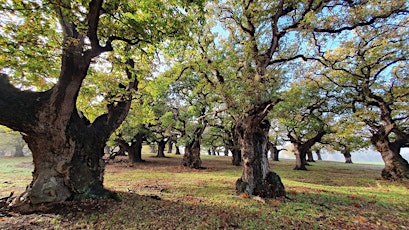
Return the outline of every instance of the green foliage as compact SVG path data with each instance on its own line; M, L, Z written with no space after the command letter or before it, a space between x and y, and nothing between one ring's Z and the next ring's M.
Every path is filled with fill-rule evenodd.
M406 26L408 19L407 15L401 15L382 20L372 25L358 28L349 33L350 38L342 41L337 47L326 51L323 62L328 68L320 73L334 82L334 91L339 92L339 100L346 105L345 117L339 120L345 124L339 124L341 133L337 137L344 142L349 142L353 146L360 147L364 146L362 140L366 137L370 137L372 133L378 132L380 127L386 126L389 122L394 122L395 130L388 134L391 142L397 138L396 133L408 132L407 114L409 90L407 86L408 46L409 31ZM381 110L388 111L381 115Z
M61 50L61 31L58 27L57 19L50 4L42 4L37 1L0 1L0 8L1 19L0 28L0 70L9 74L13 82L25 88L32 88L42 90L50 88L59 76L59 69Z
M277 118L280 125L285 127L287 133L292 135L300 141L306 141L312 138L320 131L330 132L333 121L334 115L332 112L336 104L330 104L328 98L327 99L328 93L318 84L329 84L323 80L319 83L308 79L295 81L289 90L284 92L283 95L284 101L280 102L273 110L271 116Z

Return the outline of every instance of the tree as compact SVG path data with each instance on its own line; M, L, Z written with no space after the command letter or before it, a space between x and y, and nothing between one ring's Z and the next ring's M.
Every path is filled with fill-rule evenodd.
M138 86L137 72L134 68L135 58L132 54L139 50L149 49L149 44L157 44L169 35L176 37L184 31L183 27L187 25L188 15L183 8L187 9L190 5L172 1L168 4L145 1L136 2L130 1L126 2L95 0L85 2L67 0L43 4L37 1L25 2L2 2L1 14L22 20L8 20L2 26L1 41L1 48L8 57L2 56L2 71L8 73L0 75L0 123L14 130L24 133L24 138L33 154L34 167L33 180L26 192L31 204L49 204L62 202L68 199L102 198L113 197L113 193L103 188L103 177L104 167L102 157L105 144L111 134L124 120L131 105L132 93ZM117 88L115 94L108 95L103 99L108 101L105 113L95 118L92 122L81 113L76 104L81 87L86 77L99 69L98 59L108 66L106 61L111 60L113 71L111 77L116 78L116 67L122 70L128 83ZM13 86L12 82L18 83L23 81L32 86L29 90L22 90ZM36 85L49 79L56 79L49 84L42 84L42 88ZM33 71L33 66L25 64L29 62L41 67L38 71ZM11 65L5 66L5 59L12 59ZM9 46L7 40L15 42L14 46ZM44 52L51 59L42 58Z
M312 146L321 141L324 135L330 133L330 123L333 119L334 115L332 113L334 104L332 104L330 99L331 97L330 93L324 90L321 85L329 84L322 81L318 83L308 79L295 81L291 86L290 89L283 94L285 100L278 105L273 112L273 116L277 116L282 126L286 127L286 132L288 140L293 144L296 158L296 163L295 170L307 170L306 166L307 162L306 157L308 153L312 153L311 150Z
M351 153L358 150L368 147L370 145L369 138L365 137L365 132L361 130L365 130L365 124L359 121L359 118L353 116L349 113L344 114L339 114L339 119L337 123L332 127L334 132L329 134L324 137L322 142L324 143L327 149L341 152L345 158L345 163L353 163Z
M270 158L274 161L279 161L279 153L284 150L287 150L284 148L279 149L278 146L282 144L285 139L285 137L283 137L283 133L285 133L285 128L281 126L277 118L279 117L275 117L275 119L271 119L274 125L273 124L274 129L270 135L270 140L268 146L268 148L270 152Z
M193 68L182 68L178 78L170 87L171 94L169 95L173 102L173 115L176 119L177 123L174 128L182 135L178 142L185 147L184 155L182 161L182 165L187 167L199 169L202 168L202 162L200 158L200 151L202 139L202 136L208 124L206 114L209 110L211 102L214 100L210 90L205 81L199 77L200 72L198 72ZM176 66L176 70L171 70L173 72L178 70L178 66Z
M407 78L408 68L408 30L406 25L408 21L407 6L401 4L401 8L406 9L406 13L397 15L395 17L382 20L368 26L357 28L351 32L355 37L341 43L339 48L328 51L324 56L321 52L321 63L332 70L324 74L339 87L343 89L344 97L350 99L349 103L352 107L353 116L360 117L360 121L366 124L372 145L379 151L385 163L385 167L382 172L383 179L398 180L409 177L409 164L400 154L401 148L409 146L409 136L407 111L409 99L409 91ZM317 42L319 51L323 52L322 43Z

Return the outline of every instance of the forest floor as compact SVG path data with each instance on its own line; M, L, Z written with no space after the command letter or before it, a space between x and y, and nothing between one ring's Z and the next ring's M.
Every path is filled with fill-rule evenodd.
M204 169L198 170L181 167L181 157L169 153L167 158L156 158L148 154L144 154L145 163L129 164L126 158L117 158L108 162L105 177L105 187L116 192L123 198L121 202L110 200L90 200L79 202L66 202L41 212L25 214L10 212L4 209L0 210L0 229L167 229L409 229L409 187L407 183L401 183L385 181L380 178L382 166L366 164L347 164L323 161L312 163L308 171L292 171L295 162L291 160L282 160L278 162L271 162L271 169L280 175L285 186L289 198L273 199L264 199L235 194L235 182L241 175L241 167L232 166L230 157L202 156ZM12 192L16 194L22 193L31 180L32 165L30 157L23 158L0 158L0 198L8 196Z

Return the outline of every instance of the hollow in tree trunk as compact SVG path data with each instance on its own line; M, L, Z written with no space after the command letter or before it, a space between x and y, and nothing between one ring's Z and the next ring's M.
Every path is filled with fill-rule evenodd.
M239 143L241 147L242 158L243 162L243 169L241 178L236 181L236 192L268 198L272 198L276 197L285 196L285 190L280 177L269 169L267 153L268 134L270 126L270 123L266 120L261 120L256 114L250 113L240 120L236 127L239 139Z

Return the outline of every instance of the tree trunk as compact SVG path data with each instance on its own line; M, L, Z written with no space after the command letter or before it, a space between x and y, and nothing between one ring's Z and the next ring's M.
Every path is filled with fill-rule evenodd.
M232 164L235 166L240 166L242 162L242 157L239 140L238 139L238 134L235 129L229 136L231 136L229 143L231 147L232 157Z
M409 179L409 165L408 161L403 158L400 154L400 146L394 143L390 143L386 135L378 134L379 135L374 135L370 138L372 143L376 148L378 152L380 152L382 157L385 164L385 168L383 169L381 174L384 179L391 180L396 180L398 181L404 179Z
M149 145L151 153L157 153L158 149L157 150L157 145L154 143L150 143Z
M232 164L236 166L240 166L242 161L242 157L241 150L239 148L235 147L232 150Z
M213 156L214 155L215 157L216 153L216 149L213 145L211 148L211 152Z
M15 152L13 156L16 157L24 157L24 153L23 151L25 144L24 140L19 140L18 143L15 144Z
M135 163L140 162L144 162L144 160L142 158L142 152L143 140L143 136L138 134L134 136L134 142L133 140L129 149L128 154L130 162Z
M299 145L301 144L294 144L293 142L295 154L296 160L296 165L294 169L295 170L307 170L306 165L306 151L304 151L302 146Z
M345 159L345 163L350 163L350 164L354 163L352 161L352 157L350 153L350 151L346 150L341 151L342 155L343 154Z
M33 154L34 167L33 180L26 192L28 192L31 204L48 203L57 203L62 202L68 199L78 200L83 199L108 198L113 197L114 193L103 188L103 176L105 167L103 159L105 144L112 132L108 132L98 125L94 126L90 125L74 113L68 125L66 131L58 129L51 129L41 135L35 135L27 134L24 138Z
M173 141L170 139L168 142L168 149L167 153L172 153L173 145Z
M197 140L195 139L185 147L185 152L183 157L182 164L183 166L191 168L199 169L203 168L201 166L202 162L200 158L200 140Z
M310 165L307 162L306 157L308 153L311 153L311 158L312 156L311 148L315 143L319 142L326 133L326 132L322 126L322 130L318 130L317 134L313 137L305 141L300 140L300 138L289 133L287 135L289 138L294 147L294 150L296 158L296 165L294 169L295 170L307 170L306 165Z
M322 156L321 155L320 150L317 150L315 151L317 156L317 160L322 160Z
M175 145L175 155L181 155L179 146Z
M315 162L314 158L313 157L312 151L310 150L307 151L307 155L308 159L307 157L307 162Z
M157 156L155 157L161 158L165 158L165 154L164 154L166 146L166 141L164 140L160 140L162 141L158 141L157 144L158 148L157 152Z
M229 154L229 150L227 146L225 146L224 149L224 156L228 156Z
M255 115L253 116L251 113L246 115L236 126L243 160L243 166L242 177L236 181L236 193L242 193L269 198L283 196L285 195L285 191L284 186L281 181L280 177L269 169L267 153L268 133L271 124L266 120L260 121L260 118Z
M190 140L185 147L185 152L182 161L182 165L186 167L200 169L202 168L201 163L202 165L202 162L200 158L200 147L203 133L206 128L207 124L206 122L202 121L202 124L194 130L192 140Z
M279 161L279 151L276 145L270 142L269 143L269 148L271 155L272 160L275 161Z

